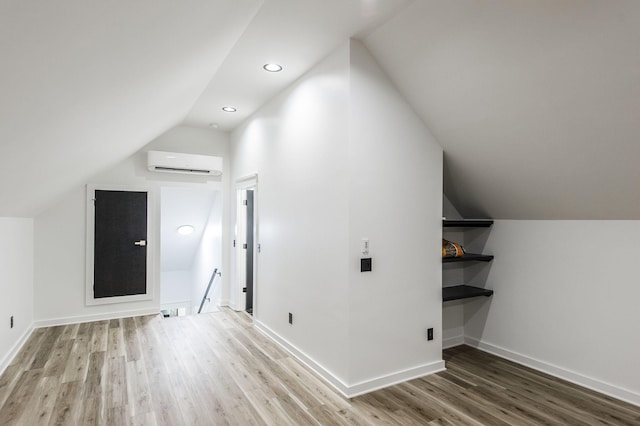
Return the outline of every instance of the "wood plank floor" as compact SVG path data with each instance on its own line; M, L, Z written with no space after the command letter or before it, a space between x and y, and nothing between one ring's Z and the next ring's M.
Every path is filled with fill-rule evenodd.
M290 425L640 425L640 408L587 390L465 346L444 351L448 371L398 385L348 400L340 396L266 337L255 331L246 315L224 310L211 314L163 319L158 315L36 329L14 361L0 377L0 425Z

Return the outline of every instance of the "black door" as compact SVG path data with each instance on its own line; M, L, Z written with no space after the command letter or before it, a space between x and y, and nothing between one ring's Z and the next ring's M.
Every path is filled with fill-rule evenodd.
M147 192L140 192L95 190L95 228L94 251L94 298L146 294L147 249L146 245L147 237Z

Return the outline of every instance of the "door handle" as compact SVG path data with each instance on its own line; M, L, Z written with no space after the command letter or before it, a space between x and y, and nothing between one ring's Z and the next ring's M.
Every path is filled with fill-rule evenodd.
M145 245L146 247L146 240L142 240L134 242L135 245L144 247Z

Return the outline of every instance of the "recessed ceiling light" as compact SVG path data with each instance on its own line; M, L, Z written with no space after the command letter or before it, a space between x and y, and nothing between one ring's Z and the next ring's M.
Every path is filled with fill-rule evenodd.
M282 71L283 67L281 65L273 63L268 63L263 66L264 69L269 72L278 72Z
M226 106L222 108L223 111L228 112L235 112L238 110L234 107L228 106Z
M182 225L177 228L177 232L181 235L188 235L194 232L194 227L191 225Z

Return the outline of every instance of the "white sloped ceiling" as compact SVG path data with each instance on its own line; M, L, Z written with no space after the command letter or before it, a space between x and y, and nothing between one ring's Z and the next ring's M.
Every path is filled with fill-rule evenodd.
M514 219L640 219L640 166L640 2L633 0L491 0L235 0L41 1L23 0L0 2L0 216L33 216L73 186L127 157L164 132L179 124L230 130L350 36L361 38L445 149L445 192L462 215ZM275 76L261 71L263 62L281 61L286 69ZM239 107L233 117L220 111L227 103Z
M185 119L184 125L201 127L209 126L228 131L234 128L270 99L290 85L322 59L351 37L364 35L414 0L264 0L264 3L217 73ZM263 70L263 64L275 62L285 67L280 73L268 73ZM236 107L238 111L231 114L221 110L226 105Z
M421 0L413 3L368 36L365 42L401 91L429 127L445 151L445 193L463 215L513 219L640 219L640 1L564 0L491 1L457 0Z
M53 1L19 0L0 3L0 51L2 64L0 71L0 216L32 216L62 193L95 173L112 165L132 154L155 137L182 121L261 5L262 0L143 0L131 1L119 0L99 1L71 0Z

